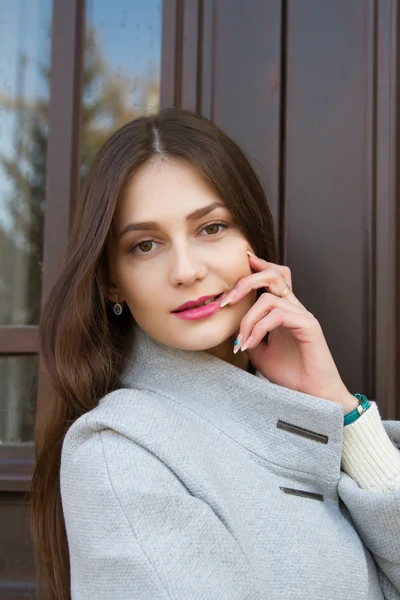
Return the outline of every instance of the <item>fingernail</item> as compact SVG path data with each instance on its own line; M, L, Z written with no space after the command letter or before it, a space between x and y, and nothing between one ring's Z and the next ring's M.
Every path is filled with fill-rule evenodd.
M255 258L257 257L252 253L249 251L247 251L247 254L252 257Z
M240 333L237 338L236 338L234 342L234 346L233 351L235 355L239 350L241 346L242 340L242 336Z
M221 301L220 306L220 307L224 307L225 306L236 296L237 292L236 290L231 290L223 300Z
M242 352L248 349L248 347L252 344L253 340L253 338L254 337L250 336L245 343L241 348L241 350Z

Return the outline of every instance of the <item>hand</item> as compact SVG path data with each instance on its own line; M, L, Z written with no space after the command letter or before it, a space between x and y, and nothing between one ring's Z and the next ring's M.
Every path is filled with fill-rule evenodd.
M247 351L250 360L257 370L273 383L301 392L342 404L346 413L357 407L358 401L347 389L340 376L318 321L299 301L291 290L284 298L279 297L288 286L292 286L291 272L288 267L273 264L249 254L249 263L253 273L239 280L225 299L223 305L237 303L252 290L265 288L269 291L262 294L243 318L241 322L235 350ZM269 331L268 344L261 342Z

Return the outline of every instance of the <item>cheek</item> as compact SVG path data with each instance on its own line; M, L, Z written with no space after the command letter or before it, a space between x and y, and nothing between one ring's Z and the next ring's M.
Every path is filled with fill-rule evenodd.
M154 287L155 278L151 276L151 271L147 268L142 269L132 264L131 256L123 259L118 262L115 269L115 281L122 294L130 306L139 306L149 302L153 296L152 290L152 286Z
M239 254L237 260L232 260L228 255L225 265L225 271L230 278L236 280L232 283L236 284L237 281L252 274L253 272L250 267L247 255L245 251L243 258L241 253ZM234 256L233 254L230 256Z

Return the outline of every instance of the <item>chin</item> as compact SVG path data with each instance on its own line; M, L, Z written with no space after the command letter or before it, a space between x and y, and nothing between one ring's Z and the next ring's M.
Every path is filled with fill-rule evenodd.
M231 339L233 345L233 341L237 327L218 327L214 326L210 327L199 328L188 335L179 336L175 335L173 340L171 340L173 347L189 351L205 351L217 347Z
M208 332L207 331L203 332L199 331L180 335L175 332L171 335L166 331L164 336L158 329L157 333L151 331L147 331L148 335L161 344L169 347L187 351L204 351L219 346L231 338L233 345L234 331L216 331L216 327L213 330Z
M166 346L187 351L206 351L224 344L228 340L232 345L236 333L239 328L242 314L235 315L231 312L226 311L224 315L220 314L217 318L213 318L190 322L186 321L168 323L152 322L150 328L147 323L139 324L154 340Z

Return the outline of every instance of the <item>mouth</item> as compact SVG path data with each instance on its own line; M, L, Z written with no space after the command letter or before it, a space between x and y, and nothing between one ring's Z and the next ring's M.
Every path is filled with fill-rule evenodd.
M194 309L209 305L210 304L217 301L220 302L224 293L218 295L201 297L194 301L188 302L180 306L176 309L171 312L177 313L192 309Z
M186 303L182 305L173 311L172 314L181 319L193 321L206 318L221 310L220 303L225 294L223 293L218 295L198 298L197 300Z

